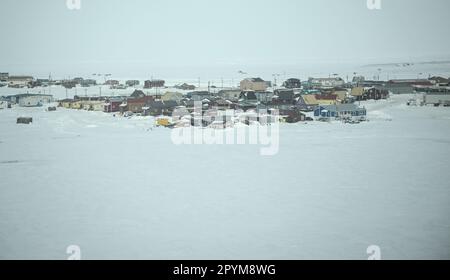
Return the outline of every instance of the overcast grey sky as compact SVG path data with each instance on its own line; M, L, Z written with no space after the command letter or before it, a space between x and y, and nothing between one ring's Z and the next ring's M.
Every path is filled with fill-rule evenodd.
M27 73L31 72L84 73L103 71L126 73L137 73L149 68L216 67L290 65L321 62L364 63L377 63L404 60L450 58L449 16L450 0L382 0L382 10L368 10L365 0L173 0L81 0L81 10L68 10L65 0L1 0L0 21L2 28L0 50L0 71Z

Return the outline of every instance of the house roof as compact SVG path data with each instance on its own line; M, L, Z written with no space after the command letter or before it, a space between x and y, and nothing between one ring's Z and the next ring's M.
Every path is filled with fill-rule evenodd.
M174 100L166 100L168 101L164 101L165 106L168 108L170 108L178 106L178 102L177 102Z
M303 95L300 97L302 97L306 105L317 105L318 103L318 102L315 95Z
M336 95L338 100L341 100L342 101L346 99L348 94L347 92L339 91L337 92L335 92L334 95Z
M309 80L314 81L343 81L343 79L339 77L334 77L332 78L312 78Z
M438 83L449 83L450 81L450 79L445 78L443 77L436 76L432 77L428 80L434 81Z
M264 80L258 77L256 78L248 78L244 80L246 80L252 82L266 82Z
M322 111L325 110L332 112L343 111L361 111L366 109L364 108L359 107L355 104L338 104L336 105L328 105L320 106L320 107Z
M388 84L430 84L432 83L428 80L424 79L400 79L396 80L390 80L389 79Z
M145 93L141 90L136 90L129 96L132 97L141 97L145 96Z
M362 96L364 93L364 88L362 87L354 87L353 89L352 87L351 94L353 96Z
M336 100L337 98L337 96L332 94L317 94L316 97L317 100Z
M34 94L27 93L23 94L20 94L8 96L9 97L15 97L19 98L26 97L33 97L37 96L44 97L53 97L52 95L44 94Z

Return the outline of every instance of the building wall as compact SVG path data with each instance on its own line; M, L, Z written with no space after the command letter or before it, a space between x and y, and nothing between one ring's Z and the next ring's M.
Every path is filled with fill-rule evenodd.
M1 82L5 82L8 81L9 77L9 73L0 73L0 80Z
M233 90L229 90L231 91L224 91L221 93L221 97L225 99L234 100L238 100L240 95L241 91Z
M450 102L450 93L442 93L440 94L436 93L432 94L428 93L429 94L424 94L424 98L425 104L441 104Z
M240 84L240 89L244 91L245 90L262 91L266 91L267 87L267 83L265 82L254 82L247 80L242 80Z
M170 93L165 93L161 98L161 100L166 101L172 100L179 101L183 98L183 95L180 93L168 92Z
M322 79L318 78L320 79L313 79L311 80L311 84L315 86L328 87L337 87L342 86L346 83L342 80L332 79Z
M128 111L130 111L134 113L141 113L143 112L142 108L143 108L145 104L143 103L135 103L131 102L133 103L128 102Z
M45 103L49 103L52 101L52 97L48 96L44 96L36 95L37 96L32 96L20 97L19 100L19 106L24 107L33 107L45 104Z

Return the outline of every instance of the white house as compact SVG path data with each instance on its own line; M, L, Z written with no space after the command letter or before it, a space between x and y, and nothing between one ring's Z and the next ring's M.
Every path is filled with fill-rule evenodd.
M22 94L20 95L16 95L15 98L17 104L22 107L36 107L43 106L43 104L49 103L53 101L53 97L52 95L34 94Z
M7 109L8 107L8 101L6 101L0 100L0 110L3 109Z
M239 99L240 93L241 95L241 90L237 89L231 89L229 90L223 90L219 91L218 96L219 96L227 100L236 101L240 100Z
M437 90L429 92L424 93L424 104L429 105L431 104L436 106L441 105L449 106L450 104L450 87L446 87L448 88L441 89L441 91L437 91Z
M1 72L3 73L0 73L0 82L7 82L9 78L9 73L5 72Z
M342 78L338 77L334 78L310 78L309 81L310 84L317 87L325 87L323 88L330 87L328 88L340 87L344 85L346 83L345 82Z
M243 91L250 91L248 90L255 91L266 91L268 87L268 83L262 79L260 78L247 78L240 82L240 89Z
M34 78L30 76L9 76L8 80L9 86L10 87L25 87L31 82L35 79Z

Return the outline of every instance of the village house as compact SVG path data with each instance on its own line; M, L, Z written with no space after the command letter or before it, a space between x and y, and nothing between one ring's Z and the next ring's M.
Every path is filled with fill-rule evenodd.
M339 103L346 103L344 102L348 99L348 95L349 95L347 90L338 90L340 89L336 90L331 94L336 95L336 101Z
M64 100L59 100L58 102L58 106L61 107L68 109L70 109L72 107L72 103L75 101L72 99L62 99Z
M186 97L194 101L201 101L205 99L210 99L212 96L210 92L206 91L193 91L195 92L190 92L186 94Z
M144 83L144 88L147 89L156 88L160 88L165 86L165 81L163 80L156 79L152 80L146 80Z
M172 114L176 107L177 107L181 104L175 100L165 100L167 101L163 101L165 106L163 114L170 115Z
M121 106L124 102L124 100L120 98L113 98L106 100L106 102L104 103L104 107L103 111L107 113L120 112Z
M247 78L240 82L240 87L241 91L259 91L264 92L267 90L268 86L267 82L260 78Z
M110 89L118 89L120 90L127 89L127 86L123 84L118 84L116 85L112 85L111 84Z
M171 100L175 101L179 103L184 97L182 93L176 92L167 92L163 94L161 98L162 101L167 101Z
M143 109L144 107L148 107L148 104L153 101L154 101L154 98L151 96L143 96L145 97L135 98L131 98L127 99L127 105L128 111L135 113L143 113L144 110Z
M388 91L384 89L373 87L368 88L358 87L354 87L351 91L351 96L355 98L356 101L373 100L387 99L389 95Z
M9 73L5 72L1 72L3 73L0 73L0 82L7 82L9 78Z
M273 104L288 104L293 105L295 102L295 95L293 90L291 89L278 89L274 91L274 95L272 101Z
M147 90L146 95L146 96L150 96L155 100L161 100L162 98L162 94L158 92L148 92Z
M190 85L186 83L184 83L180 85L175 85L174 89L175 88L181 90L194 90L197 88L193 85Z
M84 87L88 87L97 85L97 84L96 80L90 79L83 79L85 80L81 81L81 86Z
M163 115L165 108L166 108L164 102L160 100L152 100L146 104L145 107L141 108L143 109L143 115L147 116L151 115L152 116L158 116Z
M0 109L7 109L9 107L9 103L8 101L3 99L4 98L0 98Z
M352 80L352 84L357 85L365 81L365 77L360 75L356 76L354 76Z
M335 77L337 78L309 78L309 81L308 81L313 88L332 88L341 87L345 85L345 81L341 78L339 77Z
M386 83L385 88L387 90L393 93L394 94L408 94L413 93L414 89L414 86L430 86L432 85L431 81L424 79L401 79L399 80L391 80Z
M135 90L130 96L130 98L141 98L146 96L146 94L141 90Z
M77 85L81 85L84 80L82 77L75 77L77 78L73 78L72 81Z
M429 78L429 80L433 85L440 86L449 86L450 80L450 79L445 78L437 76L432 76L434 77Z
M423 95L423 104L426 105L430 105L439 106L441 105L446 106L450 106L450 87L448 86L438 86L434 85L436 86L415 86L414 88L415 92L422 93Z
M248 101L257 103L258 102L258 98L255 92L256 91L242 91L239 97L239 101Z
M140 83L140 81L138 80L127 80L125 84L127 85L125 86L131 87L135 87L139 85Z
M387 90L374 87L370 87L372 88L365 88L364 93L364 100L377 100L386 99L389 97L389 93Z
M71 89L75 87L77 86L75 85L77 85L75 81L71 80L64 80L61 85L67 89Z
M353 85L355 86L353 87L368 87L366 88L372 87L383 88L384 90L386 83L386 81L379 81L369 80L365 80Z
M338 103L337 96L332 94L316 94L315 97L318 103L318 105L333 105Z
M211 106L216 108L219 110L236 109L237 107L237 103L221 98L216 98L211 102Z
M104 111L104 106L105 102L101 100L83 100L79 102L81 103L81 109L89 111Z
M237 89L230 89L228 90L223 90L219 91L217 95L222 98L226 99L224 100L229 100L233 102L237 102L239 99L240 93L241 95L241 90Z
M256 91L254 92L257 98L258 102L262 102L267 103L273 102L272 101L274 97L274 93L273 92L265 91Z
M356 101L359 101L364 100L364 87L353 87L351 90L351 91L350 95L355 98Z
M170 116L178 106L179 105L176 101L172 100L163 101L161 100L149 100L151 101L147 102L145 107L143 107L143 114L145 115L158 116L163 115Z
M48 87L51 83L50 79L37 79L35 82L34 86Z
M296 89L301 88L301 83L300 79L292 78L290 78L283 83L283 87L287 88L288 89Z
M305 111L313 111L319 104L317 100L315 95L301 95L297 98L297 102L296 105L300 110Z
M284 108L279 110L279 114L281 118L281 120L287 123L296 123L304 121L306 121L306 115L299 110L299 109L295 107L292 107L288 108Z
M104 85L115 86L120 84L121 83L117 80L107 80L104 84Z
M26 87L35 79L31 76L9 76L8 81L8 86L12 88L21 88Z
M47 103L49 103L53 101L53 96L51 95L39 94L33 94L25 93L27 94L22 94L14 95L6 97L6 99L10 102L14 104L17 104L22 107L38 107L42 106Z
M367 112L365 108L358 107L356 104L338 104L334 105L318 106L314 111L314 116L318 118L341 119L353 118L357 118L361 120L365 119Z
M75 100L70 104L70 108L72 109L81 110L83 107L83 101L81 100Z
M251 109L256 109L259 103L257 94L253 91L243 91L242 93L241 91L240 97L238 103L238 108L242 109L243 111L247 111Z

